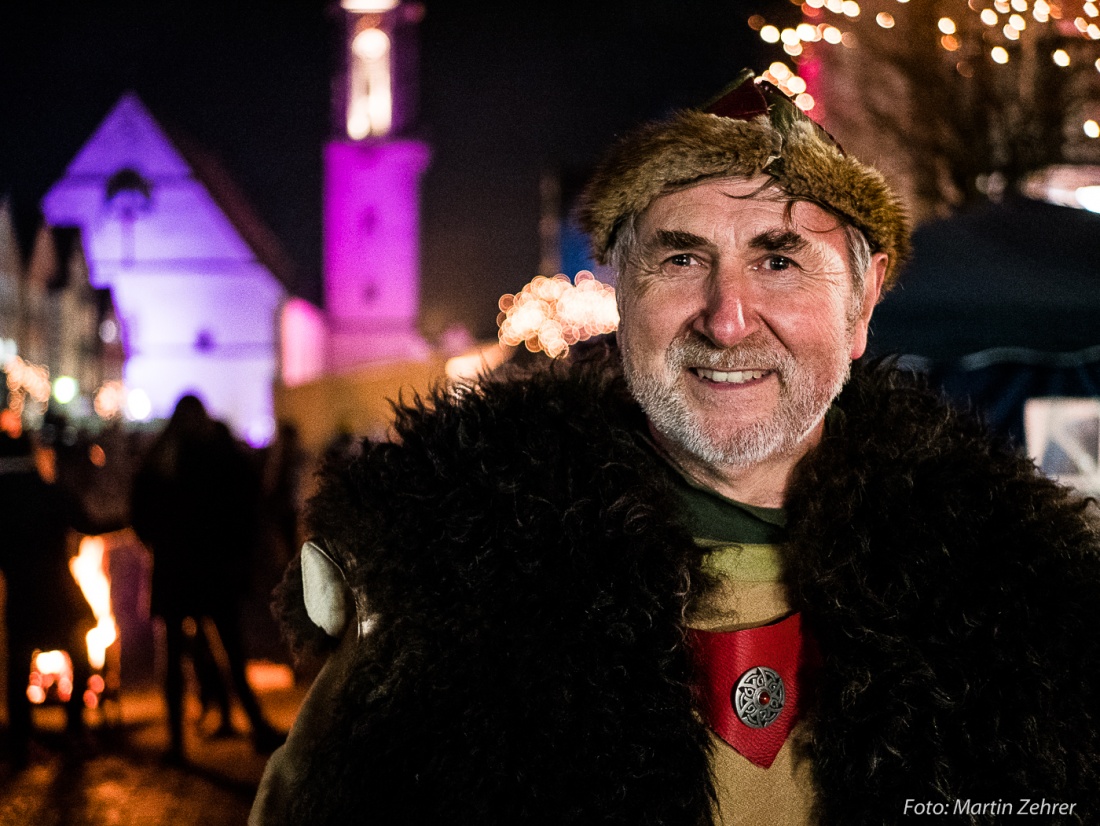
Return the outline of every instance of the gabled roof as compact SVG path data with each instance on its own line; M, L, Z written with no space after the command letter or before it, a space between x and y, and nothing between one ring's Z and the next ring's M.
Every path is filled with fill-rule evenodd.
M167 134L134 92L125 92L85 142L66 168L66 177L105 177L124 167L140 169L150 178L167 178L187 176L192 172Z
M213 155L189 138L167 132L132 91L122 96L67 167L63 182L74 186L86 182L104 186L104 202L122 193L136 205L154 196L157 185L194 181L200 185L260 264L285 286L295 284L295 266L277 238L265 224L233 182L230 175ZM45 211L54 220L76 220L63 206L52 210L56 203L51 201L60 183L45 196Z

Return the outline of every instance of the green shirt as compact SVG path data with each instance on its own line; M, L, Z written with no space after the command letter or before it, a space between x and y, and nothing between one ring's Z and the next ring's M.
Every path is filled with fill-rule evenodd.
M779 560L777 548L786 535L786 514L784 509L753 506L727 498L686 477L666 461L682 521L700 547L708 551L704 566L710 571L727 579L745 582L770 582L779 580Z

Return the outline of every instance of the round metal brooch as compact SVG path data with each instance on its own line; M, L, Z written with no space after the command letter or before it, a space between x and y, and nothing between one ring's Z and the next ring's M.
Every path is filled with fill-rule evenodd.
M785 704L785 688L781 676L775 671L767 667L759 666L748 670L738 680L731 693L731 701L738 719L747 726L754 728L764 728L770 725L777 719Z

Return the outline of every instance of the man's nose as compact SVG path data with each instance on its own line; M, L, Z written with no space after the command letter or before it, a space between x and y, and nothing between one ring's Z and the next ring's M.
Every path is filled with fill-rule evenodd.
M737 344L756 331L759 324L751 282L742 275L738 274L724 276L720 274L708 285L706 302L702 312L696 318L695 329L707 337L715 344L722 347L729 347Z

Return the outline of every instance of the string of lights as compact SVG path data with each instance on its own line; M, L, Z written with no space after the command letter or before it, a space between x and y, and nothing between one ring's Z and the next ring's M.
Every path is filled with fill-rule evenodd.
M0 413L0 429L16 437L22 430L22 421L30 403L42 412L51 402L51 397L63 406L76 398L76 382L71 377L60 376L52 380L47 366L28 361L14 354L0 365L6 378L8 401L6 406ZM151 403L147 393L139 388L127 388L120 380L110 380L101 385L94 394L93 409L100 418L107 420L124 416L129 420L144 421L151 415Z
M619 319L613 287L597 280L590 271L581 270L573 281L563 273L553 277L537 276L517 294L505 294L499 299L498 336L502 344L513 346L523 344L532 352L544 352L552 358L565 356L572 345L598 335L612 332L617 328Z
M1092 0L941 0L936 7L941 13L935 21L935 28L922 33L935 38L945 57L954 60L956 73L965 78L973 77L979 61L984 60L1003 68L1021 60L1037 47L1061 40L1047 53L1054 66L1069 70L1084 62L1100 73L1100 5ZM754 13L747 21L765 43L779 45L795 65L795 69L782 62L773 63L764 77L793 97L802 110L814 109L815 101L799 71L805 66L812 74L812 49L839 47L858 50L866 26L876 26L880 34L893 31L899 37L921 36L922 32L909 25L910 0L865 0L866 9L854 0L792 0L800 9L802 21L785 27ZM1100 125L1093 116L1080 123L1087 138L1100 139Z

